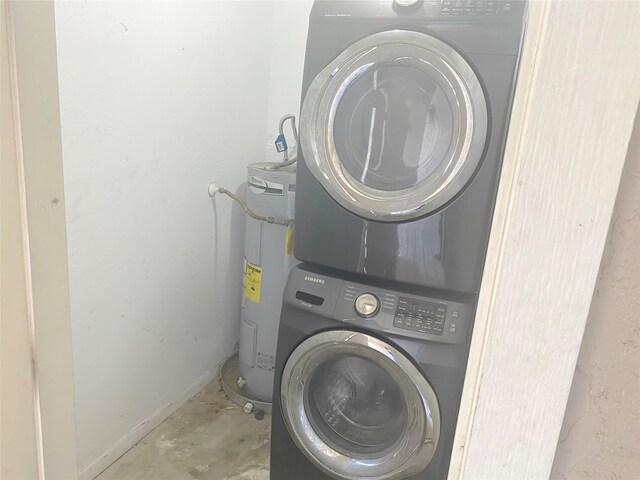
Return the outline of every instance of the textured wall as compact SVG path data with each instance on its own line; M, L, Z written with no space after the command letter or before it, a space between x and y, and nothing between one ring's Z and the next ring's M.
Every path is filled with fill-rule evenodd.
M212 379L215 365L231 352L238 335L244 217L228 198L217 198L214 206L207 194L208 183L213 180L235 191L245 180L247 163L264 160L271 57L273 2L87 2L56 2L56 14L74 354L79 467L90 477L129 447L153 421L161 420L200 383Z
M601 479L636 480L640 478L640 257L639 252L640 236L640 119L637 118L618 194L617 200L597 282L558 445L551 478L556 480Z

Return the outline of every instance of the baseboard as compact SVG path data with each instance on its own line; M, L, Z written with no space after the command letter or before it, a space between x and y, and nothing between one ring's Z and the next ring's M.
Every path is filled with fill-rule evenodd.
M161 407L157 410L149 417L135 427L110 447L109 447L105 453L90 464L84 467L79 471L78 480L91 480L113 463L171 415L179 408L200 391L205 386L215 379L219 372L219 365L212 368L199 377L198 380L180 394L177 398Z

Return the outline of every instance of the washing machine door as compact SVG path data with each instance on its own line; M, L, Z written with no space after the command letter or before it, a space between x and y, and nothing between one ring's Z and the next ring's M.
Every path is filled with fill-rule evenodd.
M382 221L401 221L423 216L439 208L455 197L467 184L480 163L487 137L487 106L481 85L471 66L449 45L427 34L412 31L394 30L371 35L351 45L318 74L307 91L301 113L301 146L306 164L331 197L345 208L365 218Z
M407 357L394 347L379 339L359 332L340 330L319 333L307 339L296 348L285 365L281 383L281 406L285 423L295 443L315 466L334 478L353 480L357 479L386 480L403 479L426 468L432 458L438 443L440 428L440 416L436 395L425 377Z

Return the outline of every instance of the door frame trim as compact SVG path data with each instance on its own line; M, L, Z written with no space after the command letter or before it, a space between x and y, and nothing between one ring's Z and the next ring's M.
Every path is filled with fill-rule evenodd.
M52 1L22 1L10 0L0 8L6 8L8 45L10 61L11 91L15 122L22 222L24 248L27 304L33 345L31 356L34 372L35 405L34 413L41 449L38 453L39 475L43 478L77 478L78 470L76 450L75 419L75 389L74 384L65 211L54 5Z
M582 337L637 108L640 89L640 63L634 50L640 25L640 4L630 1L617 3L613 9L608 1L565 2L540 0L529 3L529 16L494 217L479 300L448 479L484 479L549 478ZM611 103L611 92L615 92L615 107Z
M18 100L13 29L10 1L0 7L2 39L0 39L2 70L2 169L2 283L9 286L2 289L2 323L1 327L2 349L2 421L4 426L0 442L3 446L0 476L13 476L32 477L44 480L44 456L39 388L36 366L37 362L29 245L27 219L26 197ZM7 421L6 416L13 417Z

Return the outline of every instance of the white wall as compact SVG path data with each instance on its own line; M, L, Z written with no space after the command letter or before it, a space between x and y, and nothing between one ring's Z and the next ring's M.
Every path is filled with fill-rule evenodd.
M636 121L619 189L613 216L578 360L551 476L553 480L611 479L634 480L640 478L640 381L638 375L640 368L640 297L640 259L638 252L640 237L640 115Z
M298 124L300 105L302 81L309 15L313 0L276 1L274 6L273 31L273 46L269 96L267 152L266 157L268 161L281 161L280 155L275 153L274 142L278 134L278 127L279 121L285 114L294 114ZM284 128L286 137L290 147L294 144L289 123Z
M78 464L87 478L106 466L203 383L215 377L214 367L231 351L237 336L240 299L243 217L227 198L218 198L214 207L206 192L210 180L235 190L244 180L246 163L264 160L270 74L273 2L56 2L56 14L76 390Z

